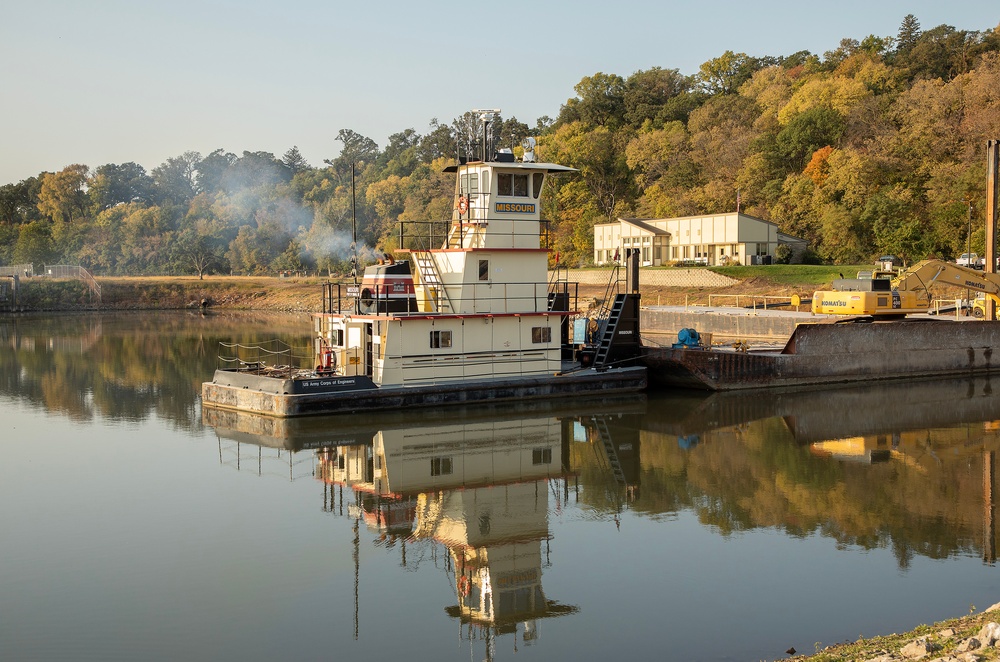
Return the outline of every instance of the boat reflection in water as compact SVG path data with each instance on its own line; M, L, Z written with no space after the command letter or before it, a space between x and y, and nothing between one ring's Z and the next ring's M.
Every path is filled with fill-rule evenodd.
M359 541L366 527L380 549L393 550L409 570L432 557L436 571L446 573L454 603L442 594L441 605L473 649L485 642L488 660L501 638L515 647L537 640L566 649L617 599L638 599L647 613L659 605L693 632L718 615L718 605L708 599L691 611L687 585L711 586L720 567L708 564L680 575L662 572L660 555L634 555L621 543L640 535L645 545L667 544L678 554L711 556L740 543L737 531L767 542L765 551L744 547L730 587L734 596L749 595L770 605L759 615L762 651L784 636L791 618L798 628L816 628L824 612L821 602L804 596L803 588L766 579L807 574L816 553L848 567L831 585L815 579L806 591L834 591L843 584L852 587L842 606L878 600L882 610L904 610L906 601L891 595L906 574L920 580L938 568L913 561L919 557L946 561L956 569L967 558L995 564L996 534L993 493L996 451L1000 449L1000 390L987 378L919 383L891 383L811 390L714 393L653 392L625 401L551 402L329 418L278 419L205 408L202 419L218 433L223 464L248 443L258 458L275 448L288 476L321 480L324 510L354 521L355 571L360 572ZM590 551L612 560L617 596L576 581L569 596L553 594L561 575L550 574L550 557L568 572ZM591 551L560 544L553 527L565 517L578 518ZM954 577L952 593L964 595L983 590L966 567ZM872 558L895 559L896 573L870 573ZM575 615L538 635L546 618ZM847 617L830 628L838 634L857 625ZM682 641L690 659L703 638ZM801 617L780 611L792 603L800 605ZM608 537L609 527L620 524L623 538ZM691 535L693 523L717 535ZM259 460L240 467L261 472ZM853 557L875 552L854 566Z
M508 405L503 415L498 408L471 408L451 413L442 421L439 413L382 414L376 418L354 417L331 433L329 419L279 419L206 408L203 413L205 423L215 428L220 438L295 451L315 449L315 476L324 483L324 508L364 523L386 548L399 545L405 566L407 547L427 543L447 549L446 567L458 602L444 610L467 627L469 639L485 640L490 651L498 635L512 635L528 644L539 635L539 620L577 613L578 607L548 599L543 589L542 578L552 536L549 525L549 512L571 498L576 476L571 463L571 444L590 443L604 468L626 496L637 492L625 475L637 461L638 434L637 417L645 412L645 397L632 396L627 400L602 399L566 408L554 403ZM288 453L290 471L296 465Z

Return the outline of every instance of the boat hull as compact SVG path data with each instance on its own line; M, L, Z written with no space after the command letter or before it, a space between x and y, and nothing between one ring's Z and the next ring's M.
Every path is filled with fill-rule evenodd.
M521 377L475 381L457 381L430 386L410 387L379 387L361 382L353 389L336 382L348 379L366 379L336 377L325 380L331 384L305 392L291 380L221 371L217 371L212 382L205 382L202 387L202 404L206 406L283 417L398 409L402 408L511 401L541 398L564 398L587 393L610 394L643 391L647 386L647 368L638 366L600 371L591 369L540 377Z

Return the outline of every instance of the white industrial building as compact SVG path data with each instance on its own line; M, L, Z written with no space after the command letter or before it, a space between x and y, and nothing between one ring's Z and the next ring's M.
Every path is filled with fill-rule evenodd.
M675 262L686 262L709 265L746 264L767 264L771 262L779 245L786 244L791 247L793 256L802 255L808 243L779 231L776 224L748 215L736 212L731 213L664 219L619 219L615 222L594 225L594 262L599 265L613 262L625 255L625 249L639 248L642 266L658 266Z

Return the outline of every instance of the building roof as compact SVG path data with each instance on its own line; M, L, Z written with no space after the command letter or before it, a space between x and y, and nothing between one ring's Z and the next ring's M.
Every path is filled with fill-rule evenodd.
M656 235L669 235L670 233L665 230L656 227L647 223L646 221L651 219L636 219L634 218L630 219L621 218L617 219L620 223L625 223Z

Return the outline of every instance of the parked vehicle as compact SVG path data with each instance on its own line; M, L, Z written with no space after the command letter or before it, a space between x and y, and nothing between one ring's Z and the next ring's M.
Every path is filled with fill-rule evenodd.
M977 253L963 253L956 261L956 265L972 268L981 268L980 260Z

